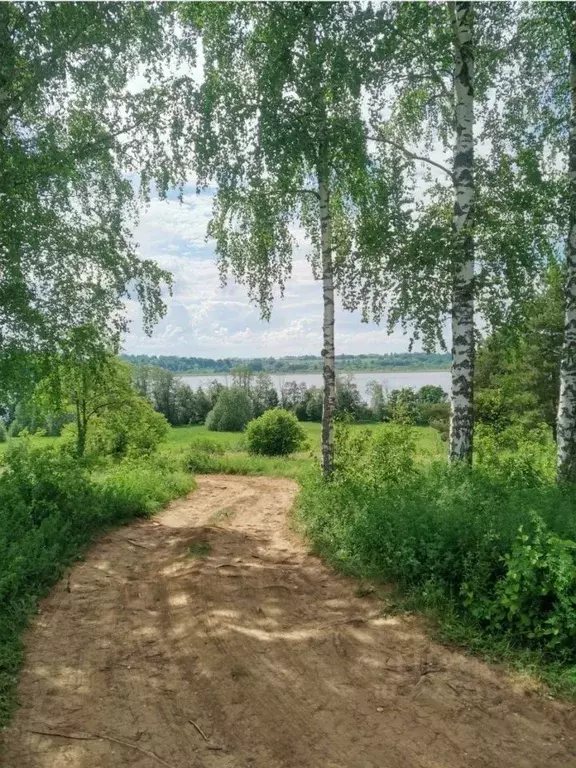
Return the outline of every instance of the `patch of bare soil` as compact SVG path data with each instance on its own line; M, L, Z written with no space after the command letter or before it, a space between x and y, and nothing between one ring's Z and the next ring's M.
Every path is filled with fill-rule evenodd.
M106 535L42 604L39 618L27 638L27 657L19 689L22 704L6 734L0 763L6 768L413 768L545 768L576 766L576 708L534 696L496 669L430 642L416 620L383 616L377 597L357 597L357 585L322 565L289 530L286 517L296 494L296 484L283 479L212 476L199 478L199 489L155 518Z

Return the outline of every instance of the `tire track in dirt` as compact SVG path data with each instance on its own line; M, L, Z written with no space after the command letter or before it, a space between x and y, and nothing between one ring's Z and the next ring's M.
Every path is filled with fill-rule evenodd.
M284 479L210 476L199 478L199 489L153 518L107 534L71 572L68 591L65 579L42 604L38 619L27 637L27 660L21 675L19 694L22 705L3 738L0 765L5 768L211 768L535 768L576 766L576 708L532 695L497 669L430 642L416 619L383 616L377 597L357 597L355 583L334 573L308 552L288 527L287 516L296 494L296 484ZM106 737L85 739L41 735L32 731Z

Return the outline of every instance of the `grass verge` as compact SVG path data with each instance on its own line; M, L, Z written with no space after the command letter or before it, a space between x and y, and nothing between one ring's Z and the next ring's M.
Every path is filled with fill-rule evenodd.
M520 673L545 683L554 694L576 699L576 520L572 512L576 502L574 489L555 487L540 470L542 458L530 443L530 456L522 447L512 455L488 454L487 462L474 468L447 466L445 462L420 463L414 460L414 445L405 430L384 437L347 432L337 438L336 469L333 481L325 484L316 472L303 476L297 519L317 553L336 568L358 578L397 585L390 609L418 611L428 618L431 630L441 640L493 661L501 660Z
M160 457L122 462L92 474L72 457L52 446L42 447L23 442L5 456L0 482L0 664L0 727L6 725L16 705L16 688L19 669L23 659L23 633L37 610L38 602L61 577L68 566L82 557L89 544L105 530L138 517L150 515L173 498L184 494L194 487L194 479L173 462Z

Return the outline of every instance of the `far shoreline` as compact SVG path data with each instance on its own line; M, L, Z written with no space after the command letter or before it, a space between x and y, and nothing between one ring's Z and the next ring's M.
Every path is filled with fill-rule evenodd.
M398 367L374 370L358 369L340 368L336 365L336 373L355 374L375 374L398 373L445 373L450 372L450 367L442 368L416 368ZM314 371L250 371L252 375L266 374L272 376L322 375L322 369ZM209 372L187 371L171 371L176 376L204 377L209 376L230 376L234 375L234 371L230 370L225 372L207 371Z

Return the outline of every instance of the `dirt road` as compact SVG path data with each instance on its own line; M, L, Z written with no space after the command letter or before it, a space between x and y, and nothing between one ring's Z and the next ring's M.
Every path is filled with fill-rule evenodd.
M3 741L2 768L245 768L545 768L576 766L576 708L532 696L497 670L428 641L415 620L383 616L377 598L358 596L357 585L325 568L288 529L287 514L297 491L294 483L282 479L213 476L200 478L197 492L175 503L154 519L115 531L101 540L41 606L40 616L27 638L28 653L19 691L22 705Z

